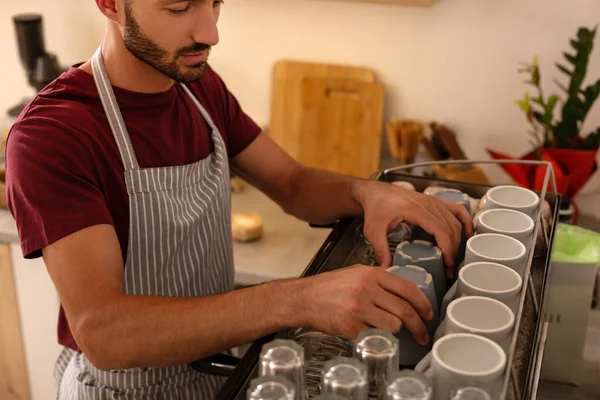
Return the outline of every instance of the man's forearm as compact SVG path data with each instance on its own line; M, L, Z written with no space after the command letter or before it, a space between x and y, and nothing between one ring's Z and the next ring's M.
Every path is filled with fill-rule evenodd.
M316 223L328 223L344 217L352 217L362 215L363 211L358 200L372 182L370 181L315 168L302 168L294 177L292 194L289 199L288 212L303 220Z
M129 296L123 295L88 317L88 322L82 321L81 330L77 336L84 340L80 345L92 362L100 369L116 369L138 367L154 367L184 364L254 340L267 334L304 324L301 313L302 306L294 303L301 284L299 280L284 280L213 296L192 298L176 298L145 296Z

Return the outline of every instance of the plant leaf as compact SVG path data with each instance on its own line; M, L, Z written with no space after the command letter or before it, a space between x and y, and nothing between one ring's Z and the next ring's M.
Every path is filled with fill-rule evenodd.
M540 124L544 125L544 115L542 113L535 111L534 110L533 114L535 118Z
M586 109L586 114L592 106L600 94L600 79L594 83L596 84L589 85L585 89L580 92L583 96L583 102L582 106Z
M555 64L557 68L568 76L571 76L572 72L562 65L558 63L555 63Z
M516 100L515 102L518 106L523 112L528 113L529 109L529 104L524 102L521 100Z
M570 39L570 43L573 48L579 51L581 47L581 44L577 41L572 39L571 41Z
M563 92L568 93L568 91L566 87L559 81L555 78L554 77L553 81Z
M546 111L552 111L557 103L558 101L558 96L556 95L551 95L548 99L548 101L546 105Z
M594 132L590 132L585 139L581 145L583 149L595 150L599 148L600 146L600 127Z
M577 31L577 38L571 41L572 46L577 52L574 54L563 53L565 58L573 65L573 70L569 71L563 65L556 63L558 69L566 74L571 78L567 89L555 79L555 82L568 96L562 107L560 120L553 129L553 135L555 141L559 147L571 148L579 136L579 130L594 101L595 101L600 93L600 82L582 89L582 85L585 79L589 60L593 47L595 32L583 27Z
M542 118L543 122L546 127L551 128L554 115L553 111L558 101L558 96L554 95L553 95L548 98L548 102L544 105L544 113Z
M519 99L514 102L518 105L521 110L527 114L530 112L530 99L529 94L530 93L526 92L523 100L521 100Z
M566 58L570 63L575 65L577 61L576 57L571 55L567 53L563 53L565 58Z

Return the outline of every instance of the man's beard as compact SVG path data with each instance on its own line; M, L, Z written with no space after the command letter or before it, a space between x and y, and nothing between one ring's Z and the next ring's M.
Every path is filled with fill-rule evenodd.
M205 74L207 67L206 60L196 64L188 65L189 70L185 71L181 71L176 62L178 56L186 54L197 53L207 49L210 51L210 46L202 43L197 43L177 50L171 61L167 61L168 52L160 47L149 38L143 34L133 15L130 2L132 0L125 1L125 14L126 22L124 34L124 45L135 57L154 68L154 69L177 82L184 83L191 83L200 80Z

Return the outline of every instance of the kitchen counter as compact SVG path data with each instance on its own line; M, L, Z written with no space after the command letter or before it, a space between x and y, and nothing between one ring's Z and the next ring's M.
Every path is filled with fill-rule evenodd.
M300 276L329 234L332 229L318 228L311 228L308 223L287 214L274 202L258 190L249 185L245 185L244 190L239 193L232 193L232 212L255 212L262 216L263 222L263 235L258 241L245 243L234 242L234 261L237 284L254 284L274 279L294 277Z
M9 210L0 207L0 243L19 243L19 238L16 225L14 220Z

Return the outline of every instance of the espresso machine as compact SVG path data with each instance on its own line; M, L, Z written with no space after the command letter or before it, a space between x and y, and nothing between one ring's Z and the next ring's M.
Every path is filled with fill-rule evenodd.
M54 54L46 52L43 31L43 20L41 15L37 14L19 14L12 17L15 29L19 55L21 63L25 70L29 85L33 87L38 92L55 79L63 72L58 63L57 58ZM18 104L10 108L7 113L11 117L16 118L26 106L31 99L26 97Z

